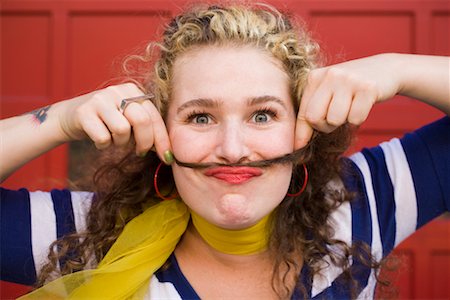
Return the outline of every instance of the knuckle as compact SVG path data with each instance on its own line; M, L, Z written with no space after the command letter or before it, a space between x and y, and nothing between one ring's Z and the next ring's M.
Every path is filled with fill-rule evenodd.
M127 123L119 125L117 125L114 129L113 131L115 134L122 135L128 134L131 129L131 126Z
M91 105L97 109L97 110L101 108L106 104L109 102L108 97L105 96L102 91L98 91L100 92L94 94L91 98L90 101L87 102L86 105Z
M365 81L365 82L361 84L361 89L368 92L371 95L376 94L376 83L373 81Z
M83 118L86 114L88 110L86 104L81 104L81 105L75 108L73 112L77 119L83 119Z
M321 77L321 70L317 69L313 69L315 70L311 70L308 75L308 82L310 83L317 82Z
M82 104L74 109L72 113L72 115L74 118L74 119L83 124L88 122L92 122L92 119L94 119L92 110L88 105L84 104Z
M328 125L329 125L333 127L337 127L343 124L342 120L339 119L335 117L331 117L327 118L327 120Z
M303 122L307 121L307 119L305 115L301 113L298 113L297 116L297 118L295 118L299 121Z
M140 91L136 84L135 84L131 82L129 82L121 84L122 87L130 91Z
M133 83L129 82L125 83L124 83L117 85L113 85L106 88L107 93L112 97L123 99L128 98L135 97L141 95L142 95L142 91Z
M113 85L111 85L103 89L103 91L108 92L110 92L115 93L115 92L117 88L117 86Z
M137 114L133 119L134 126L135 125L150 125L152 121L150 117L146 114Z
M99 135L93 138L93 140L96 145L105 146L109 145L111 141L111 136L109 135L103 134L105 135Z
M334 67L330 67L328 70L327 68L326 77L332 80L338 79L340 80L345 79L343 80L348 79L348 75L342 70L340 68Z
M321 122L322 120L322 118L321 117L316 115L316 114L307 113L305 116L305 117L307 121L308 122L312 124L317 124Z
M349 116L348 120L348 124L349 123L353 125L360 125L365 121L365 117L358 115L356 116Z

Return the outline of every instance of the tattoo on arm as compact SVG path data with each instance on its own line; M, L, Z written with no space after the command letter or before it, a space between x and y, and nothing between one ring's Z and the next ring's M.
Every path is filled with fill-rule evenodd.
M34 110L28 113L28 114L32 115L34 120L41 124L45 121L47 117L47 113L51 106L50 104L49 106L48 106Z

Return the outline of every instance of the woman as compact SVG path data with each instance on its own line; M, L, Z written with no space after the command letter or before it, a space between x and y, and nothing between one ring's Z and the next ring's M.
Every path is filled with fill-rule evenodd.
M11 257L2 260L3 273L23 282L39 280L39 284L48 283L27 297L120 298L229 298L258 299L281 298L364 298L373 296L381 259L417 228L448 209L448 146L449 118L444 119L409 136L357 154L351 160L340 157L348 145L350 132L348 124L359 125L365 120L373 104L387 100L397 93L417 98L450 114L448 87L448 58L392 54L380 55L318 69L316 45L284 15L269 7L222 6L199 6L177 17L169 24L164 34L154 72L130 83L115 86L55 104L48 108L2 121L3 158L8 157L1 174L3 178L34 157L62 143L89 137L99 149L134 143L133 151L99 168L94 178L93 194L66 191L36 192L2 190L2 213L19 221L21 209L29 221L30 234L20 233L26 241L21 244L22 253L9 243L2 243L2 251ZM56 218L56 235L50 238L42 219ZM152 58L150 45L145 54L129 58L146 63ZM55 238L61 238L51 245L49 260L45 265L44 251ZM160 161L171 166L172 176ZM15 222L2 219L5 227ZM443 164L432 165L437 156ZM62 274L69 274L51 282Z

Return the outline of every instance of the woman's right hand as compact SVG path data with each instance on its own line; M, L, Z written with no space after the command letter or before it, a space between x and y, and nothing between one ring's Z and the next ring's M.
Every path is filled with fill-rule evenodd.
M136 97L144 95L140 89L135 85L131 83L112 86L99 90L62 102L64 106L59 116L59 121L62 130L67 137L67 140L79 140L87 137L92 140L98 149L105 149L111 145L120 146L124 146L130 143L134 139L137 155L144 156L154 146L161 159L164 159L164 153L170 149L170 142L164 122L159 112L151 101L140 101L130 102L122 113L119 109L122 100Z

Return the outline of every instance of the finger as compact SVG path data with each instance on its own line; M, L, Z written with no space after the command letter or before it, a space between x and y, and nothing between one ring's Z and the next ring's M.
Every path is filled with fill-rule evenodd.
M298 115L301 119L306 119L306 112L310 101L319 86L323 76L321 71L320 69L318 70L314 70L310 72L308 76L307 83L304 89L300 104Z
M343 87L335 91L331 100L328 110L326 118L327 124L332 125L330 126L338 127L346 123L348 118L349 113L351 108L353 95L349 90Z
M133 83L125 83L123 84L110 86L104 89L101 96L97 95L99 98L96 104L96 108L101 118L107 127L111 134L113 144L117 146L124 146L129 143L131 135L131 125L123 114L119 112L117 108L122 99L139 96L143 96L143 92Z
M303 93L300 103L299 111L297 117L295 132L295 137L294 146L296 150L302 148L306 146L310 140L314 131L312 127L306 119L306 114L309 103L316 90L320 83L321 77L320 70L315 70L310 72L308 76L308 80Z
M295 130L295 139L294 144L295 150L301 149L302 148L306 146L310 140L312 136L314 131L313 129L305 119L301 118L297 118L297 120Z
M168 164L172 164L173 157L167 157L167 151L171 151L171 145L167 129L164 121L160 113L153 104L149 101L145 101L142 105L149 114L151 119L154 137L154 145L156 149L157 154L159 155L160 159Z
M324 81L320 85L311 97L307 105L305 113L305 119L313 128L323 132L331 132L336 127L328 125L326 118L330 103L333 97L332 90Z
M134 138L136 143L136 154L139 156L144 156L151 148L154 144L154 131L150 113L144 108L143 104L133 102L128 105L126 110L124 111L124 115L130 123L133 129Z
M366 90L362 90L357 92L352 103L348 117L348 122L354 125L361 125L367 118L371 109L374 104L376 100L376 95L372 91Z
M115 103L116 103L116 107L119 107L120 103L124 99L132 98L140 96L144 96L144 93L133 83L126 83L118 85L110 86L107 88L108 92L110 95L110 99L114 99Z
M81 125L84 131L87 135L94 143L97 149L101 150L105 149L111 145L111 135L108 129L101 119L97 115L93 114L89 115L87 113L84 118L80 120Z
M124 146L128 144L130 139L131 131L131 126L127 119L113 106L109 105L99 110L99 115L107 127L111 134L113 144L117 146Z

